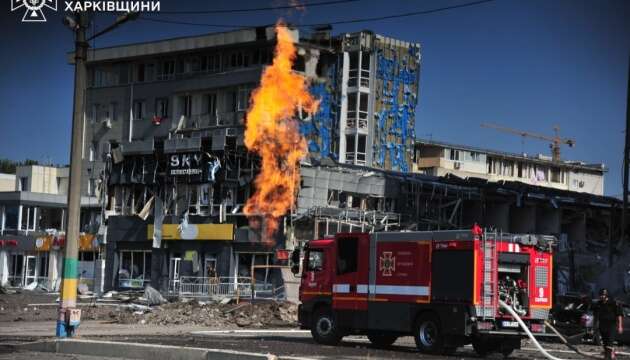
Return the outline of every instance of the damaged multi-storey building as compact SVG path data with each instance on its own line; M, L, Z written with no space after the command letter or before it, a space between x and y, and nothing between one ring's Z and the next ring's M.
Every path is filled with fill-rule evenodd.
M17 166L16 174L0 174L0 221L0 287L33 288L37 286L52 291L58 291L61 281L67 208L67 196L69 177L69 168L39 165ZM95 182L86 182L82 189L80 231L78 262L79 283L92 290L100 285L97 280L101 277L103 267L101 247L96 240L101 218L101 209L95 193Z
M275 28L264 27L90 50L88 61L89 84L87 94L83 181L94 183L99 189L108 231L102 238L106 251L105 289L132 289L151 285L165 292L200 296L237 289L246 294L253 279L262 293L282 288L281 270L267 265L286 264L288 249L314 238L349 231L460 229L480 225L506 232L552 234L560 239L554 277L560 290L589 290L603 281L596 276L609 266L610 253L619 250L619 200L603 196L603 175L600 192L578 193L574 189L508 178L419 173L423 163L415 136L421 57L421 46L364 31L334 35L329 27L307 32L290 29L298 52L292 69L307 76L311 93L320 101L317 112L311 116L297 116L310 153L301 163L301 182L295 205L283 220L272 247L262 239L256 217L246 217L242 209L254 190L253 180L260 170L260 159L244 147L244 131L251 92L257 87L264 68L274 60ZM476 150L460 149L463 159L481 159ZM582 255L594 251L601 254L600 258Z
M88 62L89 83L87 92L83 171L84 181L98 183L107 223L105 289L139 288L149 284L163 291L183 293L185 284L194 284L186 288L206 289L205 284L246 284L254 273L256 282L273 288L279 272L265 266L286 261L286 237L292 238L292 220L305 211L295 208L276 234L275 246L269 247L244 213L242 208L253 191L253 181L261 161L244 147L243 135L250 95L259 82L263 70L274 58L275 33L273 27L258 28L90 50ZM319 28L306 35L293 28L291 34L298 49L293 68L308 78L311 93L319 100L318 112L301 120L300 130L307 141L310 164L329 161L388 170L408 172L412 164L420 58L420 46L367 32L331 36L331 28Z

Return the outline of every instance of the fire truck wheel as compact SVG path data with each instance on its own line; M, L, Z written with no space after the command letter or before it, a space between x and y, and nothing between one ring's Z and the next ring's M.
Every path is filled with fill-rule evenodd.
M439 319L433 314L424 314L419 317L415 327L414 339L417 347L421 352L436 354L442 353L443 349L443 339L442 337Z
M379 334L368 334L367 336L372 345L376 346L374 347L385 348L390 346L397 340L398 336L397 335Z
M328 309L320 308L314 315L311 331L313 337L317 343L328 345L337 345L341 339L334 317Z

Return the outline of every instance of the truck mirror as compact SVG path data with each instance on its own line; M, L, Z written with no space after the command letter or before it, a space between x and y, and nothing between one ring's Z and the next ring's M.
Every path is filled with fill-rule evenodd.
M294 249L296 250L293 250L291 258L292 264L298 264L299 266L300 258L300 250L298 249Z
M291 267L291 272L295 275L297 275L299 272L299 265L298 263L294 263Z

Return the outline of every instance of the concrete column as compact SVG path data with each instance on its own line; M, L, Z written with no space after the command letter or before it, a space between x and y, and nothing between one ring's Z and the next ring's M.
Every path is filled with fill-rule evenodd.
M58 291L58 285L60 281L60 275L59 277L60 271L60 252L52 249L49 253L48 274L49 283L49 287L51 291Z
M529 206L517 207L513 205L510 210L510 231L513 233L536 233L536 208L533 206Z
M1 252L0 250L0 286L5 286L8 282L9 271L8 258L8 254L6 250L2 250Z
M6 208L5 206L1 206L0 209L0 235L3 235L5 230L6 224Z
M22 213L23 207L24 206L20 205L18 207L18 213L17 230L19 231L21 230L22 218Z
M510 208L509 204L503 203L486 203L486 212L485 221L483 225L487 227L494 227L496 230L504 232L510 232L509 223L509 214Z
M93 290L97 295L101 295L104 291L105 275L105 259L96 259L94 262L94 281Z
M557 235L561 233L561 211L562 210L548 207L538 207L536 211L536 232L540 234L553 235Z

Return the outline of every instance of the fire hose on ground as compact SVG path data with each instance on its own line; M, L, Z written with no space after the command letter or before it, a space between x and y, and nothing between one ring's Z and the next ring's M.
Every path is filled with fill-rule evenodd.
M551 360L568 360L553 356L543 348L520 317L511 307L501 300L499 300L499 305L507 311L518 323L521 328L527 335L538 350L546 357ZM589 357L600 360L604 359L603 357L599 357L588 355ZM588 356L584 354L579 352L578 352L579 355Z

